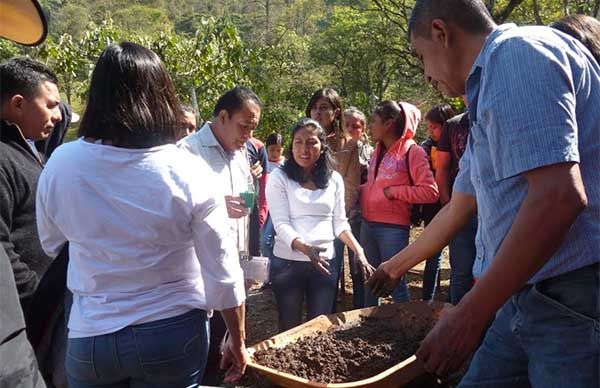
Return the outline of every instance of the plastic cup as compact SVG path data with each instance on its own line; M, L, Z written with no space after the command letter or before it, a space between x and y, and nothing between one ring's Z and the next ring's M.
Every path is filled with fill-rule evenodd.
M255 200L255 193L252 191L246 191L248 192L244 192L240 193L240 197L243 199L245 207L251 210L254 206Z

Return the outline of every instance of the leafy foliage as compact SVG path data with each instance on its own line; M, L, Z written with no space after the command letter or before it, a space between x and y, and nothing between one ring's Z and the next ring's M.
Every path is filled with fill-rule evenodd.
M344 106L354 105L369 114L375 104L384 99L406 100L414 103L425 113L431 106L442 101L443 97L423 83L420 66L409 53L406 32L407 20L415 0L219 0L212 2L195 0L41 0L50 20L50 35L45 44L35 49L19 47L0 39L0 61L16 55L29 55L50 65L60 78L60 87L68 101L80 106L85 100L91 72L100 53L108 44L125 40L134 41L154 50L164 60L182 100L197 105L201 118L209 119L215 101L222 92L237 84L244 84L254 89L263 101L262 120L256 135L263 137L274 131L282 132L285 138L289 127L301 116L310 96L318 87L334 86L344 98ZM497 22L511 21L521 24L547 24L567 14L577 12L598 16L600 0L483 0ZM446 100L460 107L460 101Z

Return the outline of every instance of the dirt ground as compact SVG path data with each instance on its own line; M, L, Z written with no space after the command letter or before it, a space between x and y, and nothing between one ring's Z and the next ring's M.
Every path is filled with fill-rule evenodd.
M263 289L258 286L250 288L246 302L247 308L246 324L247 346L251 346L277 334L277 313L274 296L270 289ZM442 259L440 271L441 286L436 289L435 299L444 302L448 301L450 268L447 247L442 253ZM223 384L222 387L237 388L272 388L277 386L271 384L268 380L252 370L248 369L243 379L236 385ZM411 300L421 300L422 274L425 264L421 263L412 269L408 275L408 281ZM338 303L338 312L352 310L352 285L348 269L347 257L344 266L345 292L341 293ZM420 233L421 229L411 230L411 241Z

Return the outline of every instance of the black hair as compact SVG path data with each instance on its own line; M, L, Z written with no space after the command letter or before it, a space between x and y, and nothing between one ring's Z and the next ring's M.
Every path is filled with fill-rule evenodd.
M58 80L53 71L43 64L27 57L18 57L7 60L0 65L0 107L18 93L29 100L37 95L40 84L45 81L58 85Z
M309 179L313 181L318 189L323 189L328 186L334 167L334 166L326 140L326 132L317 121L309 118L303 118L294 125L291 132L291 141L287 151L287 157L282 168L288 178L299 183L307 182ZM292 150L294 138L297 132L306 127L312 127L314 130L321 144L321 155L317 161L310 177L305 176L303 168L297 164L293 156Z
M345 129L343 128L342 121L342 113L343 111L342 106L342 102L341 98L335 89L328 87L326 88L322 88L316 91L311 97L305 111L306 117L311 117L311 110L317 103L320 98L325 98L330 104L337 113L334 119L333 126L331 129L325 128L326 131L338 133L344 133Z
M266 139L265 146L267 147L273 145L277 145L282 146L283 141L282 136L280 133L271 133Z
M408 24L408 36L410 40L411 34L419 37L430 38L431 34L430 26L433 19L440 19L447 23L453 23L469 33L476 34L482 34L488 32L495 24L491 15L482 0L416 0Z
M88 103L79 128L79 135L82 136L111 141L113 145L128 148L146 148L175 142L180 132L180 124L183 120L183 114L170 77L162 61L153 51L131 42L123 42L119 44L111 44L102 52L93 72L90 86Z
M550 27L557 29L573 37L581 42L591 53L597 62L600 63L600 21L590 16L578 14L574 14L565 17L551 24Z
M229 117L242 109L245 102L249 100L255 102L262 110L262 103L256 94L248 88L241 86L237 86L223 94L218 100L213 111L213 116L217 117L222 110L226 110Z
M456 115L452 107L446 103L438 104L431 108L425 116L426 120L437 123L442 125L449 119Z
M389 100L385 100L377 104L373 111L373 115L378 115L382 120L384 122L391 120L394 122L395 132L397 136L403 136L406 123L406 116L404 111L400 104L394 101Z

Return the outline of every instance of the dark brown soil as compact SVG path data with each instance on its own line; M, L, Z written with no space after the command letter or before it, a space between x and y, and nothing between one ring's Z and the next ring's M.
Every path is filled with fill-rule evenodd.
M271 349L257 352L254 357L259 364L314 381L325 383L340 383L357 381L371 377L386 370L414 354L420 342L433 325L434 321L412 316L407 323L390 325L389 320L367 317L363 317L358 324L334 327L315 336L302 339L281 349Z

